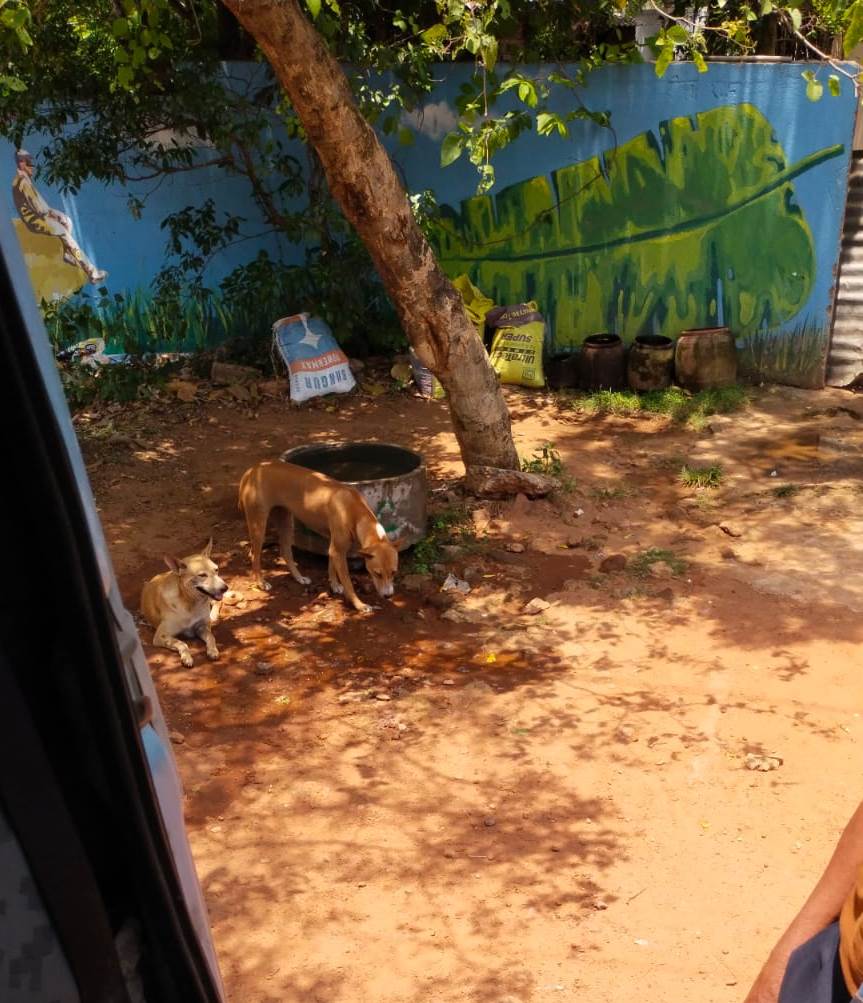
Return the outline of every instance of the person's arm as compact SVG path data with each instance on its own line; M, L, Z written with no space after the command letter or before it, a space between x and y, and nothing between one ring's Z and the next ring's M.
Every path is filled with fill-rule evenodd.
M846 899L854 886L858 870L863 862L863 803L861 803L842 833L826 869L802 908L774 947L743 1003L777 1003L782 980L791 954L799 946L826 927L837 918Z

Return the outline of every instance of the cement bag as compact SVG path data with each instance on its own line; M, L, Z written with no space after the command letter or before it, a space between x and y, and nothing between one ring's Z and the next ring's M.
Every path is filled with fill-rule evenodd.
M288 369L291 401L298 404L315 397L331 393L347 393L356 386L347 357L339 347L327 324L321 318L311 317L307 312L279 319L273 326L273 337L274 345Z
M410 348L410 363L414 382L419 390L420 394L424 397L436 400L442 399L447 395L439 381L429 369L424 366L414 351Z
M486 315L494 306L494 302L473 285L467 275L463 274L453 280L453 285L461 294L468 316L477 328L480 338L484 338Z
M543 387L545 383L542 361L545 332L545 324L535 302L531 302L496 308L488 312L486 321L494 331L490 354L490 360L502 383L537 388Z

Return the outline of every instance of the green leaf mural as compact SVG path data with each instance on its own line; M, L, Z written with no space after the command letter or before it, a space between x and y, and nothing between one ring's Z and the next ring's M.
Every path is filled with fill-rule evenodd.
M812 233L794 197L793 178L844 151L841 145L821 149L790 166L767 118L753 106L741 103L667 121L609 152L507 188L495 196L479 196L463 201L460 214L445 206L435 236L444 269L453 277L465 271L480 289L500 304L536 299L550 322L556 347L575 345L594 332L613 331L628 340L641 333L678 334L683 328L727 323L740 337L773 328L793 317L807 302L817 268Z

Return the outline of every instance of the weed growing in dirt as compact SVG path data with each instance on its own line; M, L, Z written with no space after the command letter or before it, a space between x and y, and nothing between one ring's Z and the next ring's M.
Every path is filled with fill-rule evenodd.
M649 548L634 556L628 563L628 571L635 576L642 578L648 576L650 572L650 566L656 563L662 563L668 566L675 576L682 575L686 570L687 566L685 561L678 557L670 550L658 548Z
M60 378L70 409L74 411L96 403L126 403L137 399L165 385L170 374L177 366L173 363L157 366L140 363L108 364L94 368L77 364L73 364L60 369Z
M691 467L684 465L680 472L680 480L686 487L711 488L718 488L722 482L723 474L722 468L717 465L706 467Z
M774 487L773 492L774 496L779 499L792 497L801 490L801 486L797 484L789 483Z
M614 487L597 487L593 488L591 493L594 499L601 502L620 500L629 496L633 493L632 489L622 486L616 486Z
M571 407L582 412L598 414L632 415L647 414L666 415L676 422L685 422L696 428L703 426L706 418L712 415L731 413L744 407L749 400L745 388L736 385L731 387L701 391L691 394L679 387L674 386L666 389L640 394L633 391L616 391L604 390L586 394L572 400Z
M478 543L474 533L469 509L463 506L453 505L439 511L431 516L426 536L413 547L410 563L410 568L414 573L429 574L433 565L440 562L442 557L442 546L449 544L459 545L468 550L476 550Z
M537 473L550 476L558 480L562 490L569 492L575 488L575 479L566 470L559 453L552 442L547 442L535 450L532 458L521 460L521 468L524 472Z

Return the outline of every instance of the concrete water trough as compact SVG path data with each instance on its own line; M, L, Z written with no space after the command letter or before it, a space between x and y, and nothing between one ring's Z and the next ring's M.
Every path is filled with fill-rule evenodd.
M288 450L281 455L281 460L314 470L355 487L361 492L390 538L398 541L400 551L412 546L425 536L427 525L427 487L425 464L420 454L400 446L383 443L360 441L299 446ZM327 555L328 540L296 521L294 538L295 546L312 553Z

